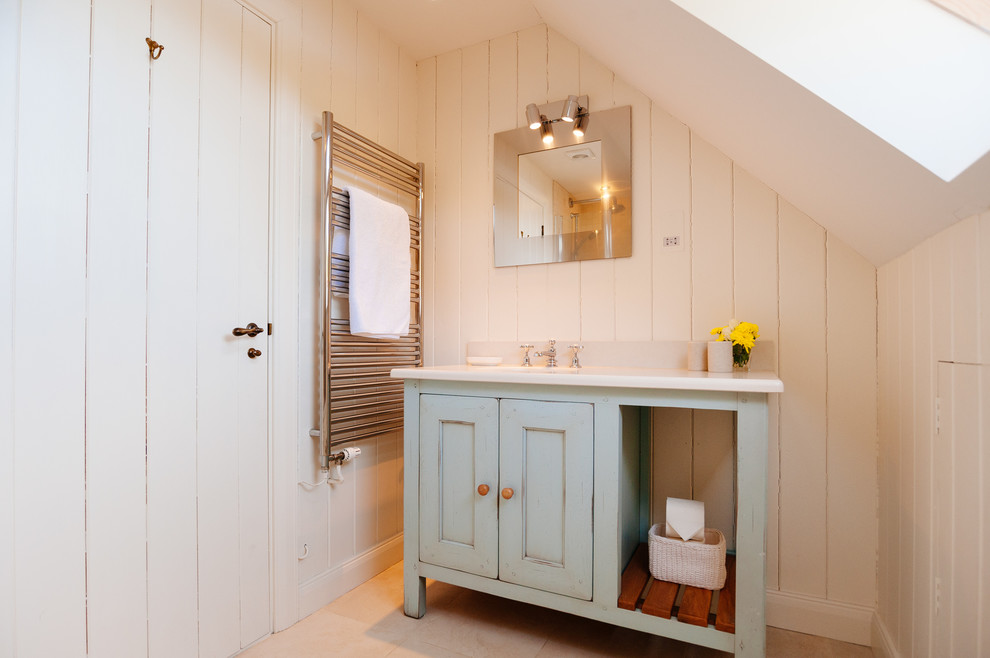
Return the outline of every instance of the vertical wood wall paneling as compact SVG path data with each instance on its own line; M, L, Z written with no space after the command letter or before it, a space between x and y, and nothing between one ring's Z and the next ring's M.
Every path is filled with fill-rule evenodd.
M517 98L517 57L518 37L515 32L490 41L490 62L488 86L489 116L489 139L496 133L514 129L521 125L522 120L518 108L526 106ZM489 247L487 264L490 268L487 295L489 304L488 321L488 340L535 340L537 336L521 337L518 333L518 278L521 267L491 267L494 260L493 231L489 231ZM493 153L488 154L488 185L483 198L489 201L486 211L486 218L492 219L493 208L490 202L494 186Z
M364 136L376 142L380 140L379 90L380 70L380 31L363 13L357 14L356 108L357 114L353 127ZM353 521L354 555L360 554L376 545L379 537L379 519L383 511L379 504L379 482L382 475L379 466L381 438L371 437L358 443L363 453L354 463L353 474L355 479L353 490L355 498ZM372 180L368 182L377 188L377 194L388 201L396 202L395 193L385 185L377 184ZM331 533L340 532L342 528L333 523Z
M786 202L781 207L779 262L780 266L780 378L787 382L787 390L781 397L780 430L780 468L781 472L779 536L780 544L780 589L824 598L826 594L826 387L825 234L821 228Z
M146 426L145 419L147 191L148 177L148 61L145 44L129 35L146 31L150 17L150 3L123 1L98 2L93 11L90 104L90 185L87 251L86 390L86 510L88 651L97 654L145 655L147 649L146 506ZM120 168L121 161L132 164Z
M414 161L422 160L417 153L417 128L419 124L417 111L418 107L417 99L417 81L416 62L403 51L399 49L398 56L397 85L395 98L384 97L383 102L394 102L397 107L398 133L397 140L398 148L397 152Z
M229 318L237 317L238 282L236 273L237 253L242 247L238 225L240 158L240 118L242 9L231 0L204 0L202 18L202 56L200 86L200 191L198 249L198 389L224 390L224 375L242 353L225 339L230 336ZM197 485L198 497L200 654L205 655L231 654L241 648L239 609L239 561L238 472L240 445L230 425L239 426L240 420L235 396L219 396L197 411ZM218 257L222 243L230 246L226 258Z
M693 134L691 144L691 180L692 316L692 338L705 340L711 337L709 332L712 327L726 325L733 316L733 187L732 164L727 157ZM728 412L699 412L694 413L694 457L693 462L694 498L706 501L706 525L719 528L726 535L727 547L734 547L734 437L732 414Z
M990 557L990 525L985 521L990 507L990 461L990 392L990 364L982 363L980 369L980 393L979 440L980 477L975 493L979 498L979 517L984 520L981 524L979 563L980 575L978 581L980 586L978 620L985 620L990 613ZM980 629L978 655L985 655L990 649L990 628L982 621L978 625ZM990 268L990 259L984 258L981 262L981 269L985 270ZM986 232L981 237L986 238Z
M607 341L616 339L616 271L614 259L600 259L580 262L581 306L580 339L587 341ZM580 51L580 94L587 94L592 112L614 107L614 74L585 51Z
M379 34L378 43L378 62L377 99L378 123L377 130L379 143L386 148L394 152L401 153L399 146L399 104L390 100L398 98L399 70L399 51L398 46L384 35ZM413 152L409 151L406 157L414 160Z
M425 172L421 255L422 297L423 301L422 316L422 344L424 365L436 365L435 351L436 303L436 272L439 255L436 248L437 160L436 140L438 127L437 122L437 58L431 58L417 63L418 112L417 147L418 158L424 163Z
M631 133L632 183L632 225L633 247L632 257L615 259L615 339L621 341L650 341L653 335L653 278L652 274L653 246L651 211L652 201L651 146L651 125L652 103L647 97L620 78L616 78L614 85L614 102L616 106L630 105L632 117Z
M377 526L376 543L380 543L396 535L401 529L401 518L398 500L401 496L401 481L399 474L400 445L404 434L400 431L385 434L377 438L377 490L375 494L377 513Z
M331 75L332 98L330 108L334 115L334 120L350 128L356 127L357 117L358 16L355 8L348 2L333 2L331 53L332 60Z
M890 424L890 411L891 400L890 389L893 379L889 374L891 363L890 352L893 341L890 332L891 327L889 317L891 293L892 265L888 265L877 270L878 316L878 465L878 534L877 579L878 583L877 598L877 614L889 629L891 619L889 590L890 576L887 555L889 544L889 530L891 522L887 507L886 489L889 478L888 456L890 444L893 440Z
M689 219L691 210L690 130L657 105L653 103L651 113L652 135L651 177L652 201L652 234L653 244L652 267L652 314L653 340L684 340L691 337L691 317L692 277ZM679 247L663 247L664 237L679 237ZM634 236L635 244L640 241Z
M349 3L333 2L332 38L330 51L331 91L330 107L335 121L356 130L358 118L358 69L360 65L359 41L360 37L359 18L357 11ZM328 486L325 490L329 500L327 528L328 566L332 568L353 558L356 550L356 538L358 522L358 483L352 475L357 465L353 462L340 470L345 480L342 484ZM365 440L353 444L364 452L369 441ZM366 458L374 454L361 456Z
M15 239L16 183L17 153L15 148L17 135L17 89L20 40L20 3L6 2L0 5L0 155L0 219L0 326L4 334L0 342L0 655L15 655L15 639L14 480L14 401L13 354Z
M736 319L757 323L760 328L759 350L766 350L771 340L775 350L778 345L779 271L777 253L778 236L777 195L765 185L739 166L733 164L733 298ZM777 590L779 551L778 539L779 461L779 396L770 396L768 420L767 547L767 587ZM772 364L777 364L777 355L773 354Z
M341 474L344 479L343 483L327 484L329 507L327 524L328 568L334 568L343 564L352 559L356 553L356 535L359 499L357 492L358 483L354 476L354 472L357 467L355 461L341 467ZM373 448L368 454L364 452L369 440L362 440L352 444L362 450L361 460L367 460L373 456Z
M461 296L460 291L462 269L461 264L462 192L461 188L462 80L462 51L453 51L437 57L436 159L437 197L435 246L437 255L434 303L438 319L433 330L435 343L435 360L438 365L463 363L464 349L460 341Z
M693 499L693 415L690 409L670 408L659 407L652 410L652 442L651 523L665 524L666 501L668 497L687 499Z
M331 111L333 75L332 67L334 4L318 0L305 0L302 4L301 94L300 175L299 197L300 213L300 249L298 261L299 310L298 353L300 380L299 431L297 435L297 473L299 481L314 483L324 479L319 467L319 440L308 436L309 429L318 427L321 366L319 353L321 313L319 277L322 221L320 202L323 140L314 141L310 135L321 128L322 111ZM298 517L295 547L297 556L304 554L304 545L308 550L307 558L298 561L297 582L303 583L329 568L329 527L331 492L328 485L313 488L298 485L296 489Z
M844 243L830 235L827 239L827 282L826 287L828 380L827 403L827 517L831 523L827 539L827 591L829 599L868 606L875 603L876 545L876 438L877 418L876 395L876 342L863 339L876 334L876 269Z
M933 630L934 656L962 655L954 653L953 640L953 616L955 603L953 571L953 543L955 536L953 509L953 473L955 424L958 418L955 409L957 402L953 364L940 361L937 365L937 387L940 403L939 410L940 426L935 438L936 448L934 467L935 511L935 562L934 577L942 592L934 616ZM903 623L898 610L894 609L898 626ZM895 577L901 574L897 571Z
M980 358L980 294L979 261L980 241L979 218L974 215L951 226L951 234L952 292L951 296L953 331L953 345L952 360L961 363L978 363Z
M581 292L580 266L577 261L547 265L547 295L542 301L547 318L547 337L553 336L565 340L576 335L575 328L580 326ZM565 99L569 94L578 94L580 69L580 53L576 45L553 30L547 28L547 100L554 101ZM563 343L558 349L561 363L568 357L567 343ZM534 144L538 144L536 135L537 131L533 131ZM567 129L569 124L558 124L559 128Z
M692 133L691 148L692 215L691 220L692 276L693 286L692 313L692 340L709 340L711 327L727 325L734 316L733 289L732 165L728 158L696 135Z
M985 365L990 363L990 209L981 215L979 221L979 237L980 243L979 264L979 284L980 296L979 329L978 334L981 338L979 349L979 362ZM986 474L990 478L990 471Z
M725 537L727 550L735 550L735 507L736 457L734 435L734 414L728 411L708 410L697 410L693 412L694 422L692 475L693 481L693 499L705 502L705 526L720 530Z
M884 593L886 606L895 622L888 630L896 641L899 636L900 622L900 584L899 537L901 520L898 509L898 497L900 486L899 453L900 431L900 407L898 395L901 370L899 355L900 325L900 293L902 286L899 269L901 260L908 257L904 255L888 275L887 294L886 330L884 334L890 338L885 352L888 378L882 394L888 399L885 417L887 439L879 471L886 484L880 495L881 512L887 519L886 530L883 534L885 549L878 558L889 574L888 585Z
M379 456L379 438L369 438L356 443L362 450L361 456L352 463L351 473L355 500L354 509L353 544L354 555L358 555L374 547L378 542L378 518L379 514L378 497L378 480L381 475L378 468ZM331 524L331 533L339 532L338 524Z
M986 625L986 617L980 617L981 563L981 526L984 521L980 516L981 506L978 497L981 490L980 474L980 426L981 414L980 367L970 364L951 365L954 390L951 447L952 460L951 469L952 504L951 569L940 573L944 598L951 598L951 623L952 645L951 652L943 655L978 656L979 631ZM959 346L968 344L971 339L960 337ZM910 579L910 572L902 577ZM963 322L960 328L970 326Z
M539 105L549 101L548 76L548 33L545 25L538 25L519 32L517 44L517 76L518 104L515 110L519 127L525 125L524 120L525 105L532 103ZM518 328L520 340L531 342L536 345L536 351L543 348L553 329L547 310L548 299L559 292L549 289L549 265L540 264L517 267L518 287ZM441 123L437 129L443 129Z
M932 346L931 244L928 240L913 251L913 279L905 282L907 294L911 294L914 313L913 328L915 335L913 361L914 380L913 385L913 432L915 467L913 476L914 512L912 545L913 561L912 632L911 649L902 647L908 655L924 656L930 654L931 618L933 613L932 548L932 479L934 420L933 416L935 367ZM878 296L881 306L884 298Z
M983 569L986 563L987 528L976 519L984 518L987 482L986 418L987 394L975 363L985 361L990 269L984 216L964 219L879 270L880 477L880 523L878 616L901 655L978 655L985 650L984 623L988 587ZM940 427L935 433L933 401L938 395ZM936 586L940 587L939 608L935 608Z
M899 565L913 565L913 544L910 540L913 532L913 523L908 520L914 516L914 449L913 436L915 431L912 404L903 404L898 406L897 434L899 438L897 456L899 475L899 486L896 492L898 514L902 520L898 523L898 535L893 538L896 543ZM899 370L899 375L894 393L900 401L909 399L913 392L914 363L912 359L914 347L913 297L902 292L899 299L897 321L899 338L896 358ZM913 623L911 617L913 611L912 600L913 581L909 568L899 570L899 579L897 604L902 621L897 640L898 646L910 646ZM899 279L901 290L907 290L907 284L913 277L914 257L910 252L899 260Z
M354 123L347 125L370 139L379 141L379 100L378 96L380 71L379 62L379 30L364 14L358 13L357 20L357 57L356 80L356 118Z
M951 235L951 231L947 230L933 236L931 240L932 250L933 334L934 356L937 361L952 361L954 357L953 345L955 321L952 311L953 293Z
M197 611L196 432L196 349L197 266L175 267L175 262L197 264L198 98L182 90L198 87L200 44L200 1L184 0L157 7L152 14L152 37L169 45L169 55L151 66L151 93L148 190L147 419L148 655L153 658L195 654L197 650ZM172 329L178 318L189 320L189 330L177 332Z
M90 5L40 1L21 4L17 151L13 333L14 431L14 557L16 571L13 595L18 613L14 654L26 656L77 656L86 652L85 511L85 407L87 160L90 30ZM53 193L53 172L57 172L58 193ZM58 139L51 138L57 126Z
M492 139L485 127L489 124L488 75L490 65L488 41L462 50L461 84L462 91L460 148L461 182L460 252L469 257L462 259L458 290L460 306L461 341L486 340L488 335L488 273L491 268L488 259L481 256L487 254L492 232L491 207L488 201L492 189L488 171Z

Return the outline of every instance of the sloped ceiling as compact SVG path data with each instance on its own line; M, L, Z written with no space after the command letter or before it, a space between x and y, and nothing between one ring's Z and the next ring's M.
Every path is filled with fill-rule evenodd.
M917 23L898 22L898 7L928 0L877 0L890 11L890 24L878 31L876 14L850 13L841 21L809 20L797 4L776 0L748 3L683 0L504 0L356 0L355 5L418 60L542 22L576 43L875 264L881 265L956 221L990 207L990 157L984 145L990 120L973 123L965 111L989 98L990 60L957 61L956 87L945 89L946 70L903 57L862 62L875 75L914 80L915 97L952 94L952 102L939 104L941 114L925 115L905 101L890 103L881 85L864 86L864 76L849 75L857 60L846 56L859 38L891 42L891 32L901 29L919 30ZM779 7L769 28L752 17L733 16L743 6L767 12ZM806 54L817 74L800 84L784 72L800 77L797 54ZM958 20L967 37L990 49L990 35ZM839 73L828 75L829 58L822 46L830 33L837 55L832 58ZM922 140L912 140L910 129L900 141L892 133L914 126ZM961 128L961 137L946 138L950 128ZM678 2L705 16L707 23L680 6ZM910 37L923 41L940 35L915 34ZM814 92L832 96L842 110ZM925 148L934 156L923 166ZM817 38L807 36L813 27Z

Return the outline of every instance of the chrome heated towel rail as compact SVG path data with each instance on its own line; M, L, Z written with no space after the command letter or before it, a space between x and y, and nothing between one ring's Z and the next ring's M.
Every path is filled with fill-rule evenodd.
M423 202L423 163L415 164L334 121L331 112L323 112L322 130L313 133L313 140L322 140L321 217L321 258L320 425L311 434L320 436L321 445L321 469L329 469L335 445L403 429L403 381L389 377L391 368L421 365L421 222ZM394 201L409 211L411 243L410 334L393 340L374 339L351 335L346 303L339 302L348 294L349 256L334 252L334 232L349 229L350 221L348 194L334 185L335 177Z

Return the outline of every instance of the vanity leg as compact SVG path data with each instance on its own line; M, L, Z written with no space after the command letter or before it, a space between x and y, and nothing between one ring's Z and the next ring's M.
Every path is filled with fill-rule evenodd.
M404 564L404 611L405 615L413 618L420 618L426 613L426 578L418 576L415 570L414 565Z
M735 652L737 656L764 657L766 652L765 604L766 600L766 526L768 437L768 410L766 394L740 393L737 415L737 474L738 508L737 512L736 605Z

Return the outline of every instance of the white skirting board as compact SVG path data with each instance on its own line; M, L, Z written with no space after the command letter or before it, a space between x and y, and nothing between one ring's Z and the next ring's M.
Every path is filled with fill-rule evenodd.
M400 534L346 563L323 573L299 586L299 620L305 618L344 594L365 582L398 562L402 560L403 535Z
M768 626L815 635L866 646L871 646L871 631L875 611L873 607L829 601L823 599L773 590L768 590L766 601L766 622Z
M872 646L874 654L877 658L900 658L900 655L896 649L887 630L878 614L874 614L872 621Z

